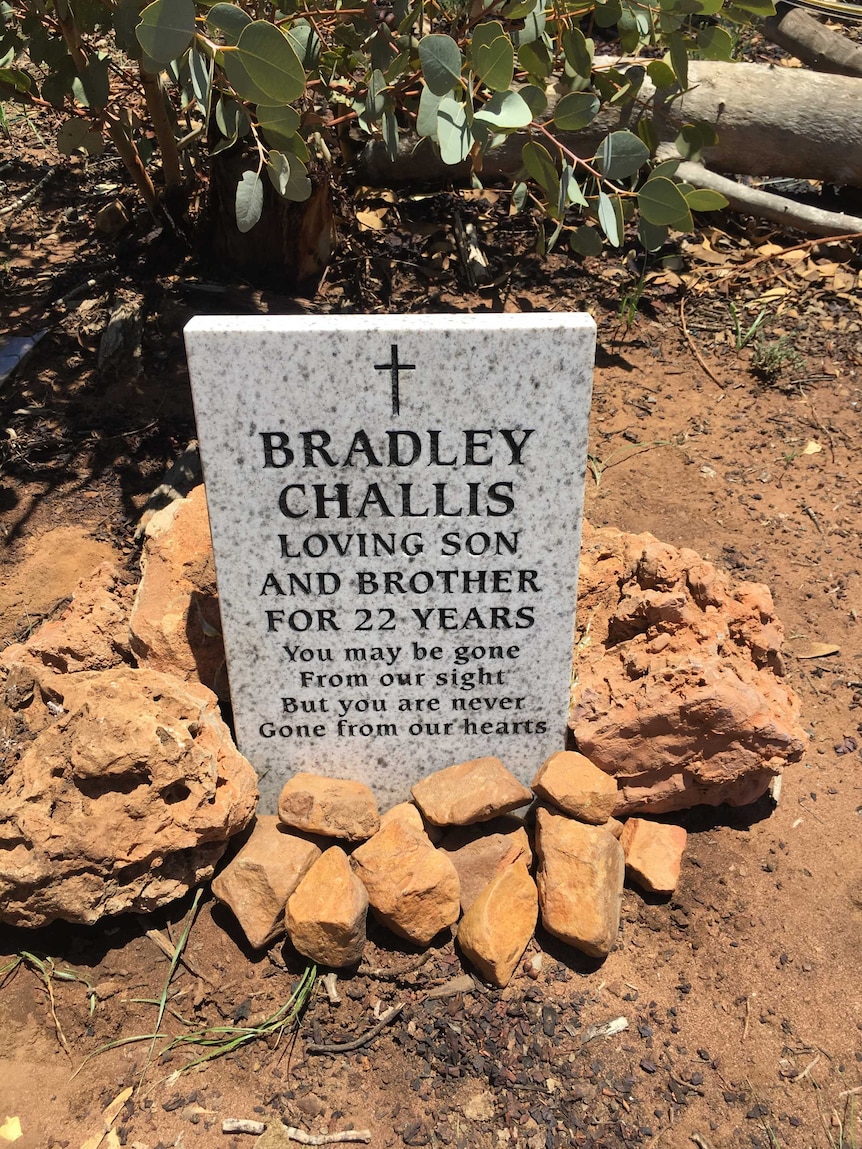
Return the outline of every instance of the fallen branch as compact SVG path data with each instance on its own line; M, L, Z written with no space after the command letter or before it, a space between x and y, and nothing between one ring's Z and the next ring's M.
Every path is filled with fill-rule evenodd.
M845 36L826 27L806 12L780 4L776 15L765 20L763 28L764 36L818 72L862 77L862 48Z
M306 1048L306 1053L338 1053L352 1051L368 1043L405 1008L402 1002L386 1011L377 1024L360 1036L345 1043L330 1043L308 1044Z
M812 234L836 236L854 234L862 231L862 218L834 212L791 201L781 196L737 183L733 180L715 173L696 163L682 162L677 170L677 177L695 187L713 190L724 194L733 210L779 223L782 227L791 228Z
M309 1134L297 1128L283 1125L282 1130L288 1138L304 1145L317 1146L337 1143L358 1142L371 1142L371 1131L354 1129L322 1134Z
M0 209L0 216L4 216L22 208L31 202L42 188L53 176L58 169L58 165L53 165L37 184L26 193Z
M259 1121L239 1118L225 1118L222 1123L222 1132L226 1134L229 1133L243 1133L255 1135L259 1135L264 1133L266 1129L265 1123Z

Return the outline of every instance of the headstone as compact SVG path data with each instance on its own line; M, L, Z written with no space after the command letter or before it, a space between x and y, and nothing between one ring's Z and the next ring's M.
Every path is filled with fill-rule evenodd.
M595 335L593 319L583 314L194 318L185 331L214 546L232 704L239 746L261 776L262 809L273 809L283 783L298 770L361 780L373 789L383 807L407 797L410 785L434 770L473 758L495 755L526 783L549 755L563 748L571 678L573 627Z

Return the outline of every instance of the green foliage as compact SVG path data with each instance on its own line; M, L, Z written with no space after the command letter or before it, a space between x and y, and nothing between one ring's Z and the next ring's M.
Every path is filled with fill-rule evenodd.
M312 157L325 164L336 149L332 125L352 121L363 134L381 139L393 159L403 136L415 133L432 141L445 164L482 169L482 156L515 132L523 136L521 171L512 192L518 211L532 197L552 223L541 241L548 250L563 237L578 255L596 254L604 240L619 248L633 219L645 250L658 250L671 232L692 230L692 212L726 207L723 196L678 183L675 163L656 163L658 136L640 92L650 82L669 100L687 88L690 59L730 60L739 28L773 12L773 0L572 0L482 0L392 0L391 5L344 9L330 0L285 4L264 20L258 4L183 0L154 0L141 9L138 0L82 0L53 7L42 0L0 0L0 98L50 104L67 113L56 140L62 152L96 154L112 140L153 208L157 197L143 168L156 138L166 174L180 171L179 136L206 140L182 155L187 171L230 147L244 146L253 159L235 188L236 225L243 232L256 226L263 208L264 177L287 200L300 201L310 196ZM675 144L681 157L695 160L716 141L713 125L687 124ZM632 60L610 64L595 56L594 29L609 29ZM166 74L174 88L173 114L164 115L164 97L153 97ZM137 66L152 124L128 84ZM585 154L576 134L588 129L599 145ZM597 130L604 115L616 130Z

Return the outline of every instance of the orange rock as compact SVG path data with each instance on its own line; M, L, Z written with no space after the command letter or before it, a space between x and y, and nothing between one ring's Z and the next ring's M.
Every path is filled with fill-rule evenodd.
M459 876L461 909L464 914L492 879L511 865L520 861L528 866L532 864L532 853L528 836L523 824L516 818L501 817L490 822L449 830L438 846L453 862Z
M508 984L534 932L538 914L538 893L524 862L520 861L508 866L497 874L476 899L461 921L458 932L458 942L462 951L487 981L503 988Z
M399 821L419 832L424 832L424 823L421 814L416 806L411 802L402 802L397 804L380 816L380 830L393 821Z
M290 833L274 815L259 815L249 838L229 864L217 875L212 884L212 893L232 910L251 946L260 949L285 931L285 905L302 878L321 853L320 848L311 841Z
M412 794L424 817L431 823L438 826L461 825L483 822L528 804L532 799L532 793L509 772L498 758L485 757L458 764L435 772L413 785Z
M559 751L548 758L538 771L532 782L532 788L538 795L579 820L592 824L605 824L613 812L619 795L616 779L597 767L579 752Z
M210 879L230 837L243 829L253 817L257 796L256 773L236 749L218 713L216 697L206 687L144 669L126 667L58 675L35 663L17 664L8 671L26 722L34 709L33 740L23 743L13 771L0 787L0 922L37 927L58 919L91 923L108 914L149 912L186 894L190 888ZM0 691L8 703L11 691Z
M620 791L615 813L660 812L701 804L746 804L759 798L785 765L801 757L807 738L799 724L800 702L782 679L782 629L767 588L758 584L737 585L691 550L667 546L648 534L628 535L610 528L595 530L584 524L579 580L579 608L589 610L591 642L577 651L578 675L569 722L581 752L605 772L616 777Z
M138 663L188 681L201 681L222 697L227 697L227 680L210 531L203 486L198 486L184 499L177 499L153 515L146 527L144 548L141 559L142 577L135 598L130 621L131 646Z
M678 882L682 859L687 839L687 831L680 826L663 824L633 817L626 822L620 841L625 853L626 869L629 876L647 891L664 894L672 894Z
M287 931L294 948L317 964L339 968L359 963L365 945L368 896L362 884L352 871L348 857L339 846L332 846L314 862L288 900L285 921Z
M437 933L457 922L460 908L458 874L446 854L434 848L426 835L395 819L353 852L351 860L354 870L365 886L376 917L393 932L419 945L427 945Z
M625 868L623 847L605 828L586 825L546 809L539 808L536 820L536 845L540 866L537 879L542 920L546 930L561 940L593 957L605 958L614 945L618 932Z
M352 842L366 840L380 829L380 819L375 798L369 788L363 784L352 780L326 778L308 773L297 773L284 786L279 797L278 814L282 822L295 829Z

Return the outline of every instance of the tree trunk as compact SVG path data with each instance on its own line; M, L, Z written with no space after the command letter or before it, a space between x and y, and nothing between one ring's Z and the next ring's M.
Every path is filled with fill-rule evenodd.
M845 36L826 27L812 16L801 10L779 3L776 15L767 19L763 27L764 36L816 71L849 76L862 77L862 48Z
M313 192L308 200L298 203L285 201L276 192L265 174L262 178L264 200L261 218L250 231L242 234L237 227L235 211L236 187L244 171L257 169L257 154L252 159L236 147L212 159L209 198L209 249L219 262L246 276L258 286L266 286L286 294L310 295L315 292L328 265L334 241L334 219L329 176L325 170L309 168Z
M719 135L718 144L704 152L704 160L712 169L737 174L817 179L843 186L862 187L862 79L756 64L692 61L689 66L690 90L683 94L656 91L646 78L640 92L640 108L651 117L660 142L673 143L683 125L699 119L714 126ZM377 185L396 185L453 181L470 175L467 163L455 168L444 165L430 142L404 139L394 163L389 160L382 141L373 140L361 151L356 170L356 182ZM559 133L559 140L583 159L591 157L608 131L636 127L639 106L629 106L621 111L605 107L589 129L578 133ZM513 178L521 168L520 153L527 133L516 133L484 157L482 179ZM548 116L564 91L551 91ZM613 59L607 62L622 68L637 62Z

